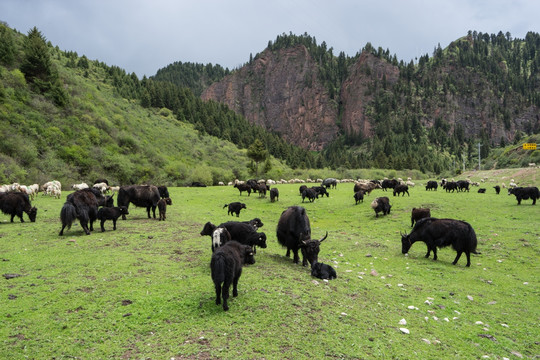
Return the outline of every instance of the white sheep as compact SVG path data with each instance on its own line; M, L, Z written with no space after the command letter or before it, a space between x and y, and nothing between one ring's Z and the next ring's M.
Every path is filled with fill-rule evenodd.
M75 184L72 186L73 190L80 190L85 189L90 187L85 183L83 182L84 183L76 184Z

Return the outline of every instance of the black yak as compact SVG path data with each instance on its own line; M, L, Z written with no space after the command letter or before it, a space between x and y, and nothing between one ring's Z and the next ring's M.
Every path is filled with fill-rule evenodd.
M399 184L394 187L393 196L399 195L400 193L404 194L401 196L404 196L406 192L408 196L410 196L408 190L408 185L404 184Z
M250 195L252 190L252 186L247 184L242 184L238 183L233 186L238 189L240 193L241 196L243 191L247 191L249 197Z
M6 193L0 193L0 210L5 214L11 216L10 221L14 223L14 217L17 216L20 218L20 222L24 222L23 216L23 212L27 214L31 222L35 222L37 214L37 208L31 206L30 200L27 194L20 192L8 192Z
M462 221L451 219L438 219L429 217L419 220L413 229L410 234L402 234L402 253L406 255L413 243L420 241L425 242L427 246L427 250L426 259L430 256L432 250L434 255L433 260L437 260L437 249L451 245L453 249L458 253L452 264L456 265L462 253L466 253L467 261L466 267L470 267L470 253L479 254L476 250L477 246L477 238L474 230L469 223Z
M372 201L371 206L374 210L376 214L376 217L378 217L378 213L381 212L385 215L390 214L391 206L389 202L389 198L387 197L379 197Z
M231 221L220 224L218 227L222 227L227 229L231 236L231 239L239 242L245 245L250 245L252 248L254 253L256 253L255 245L263 248L267 248L266 240L267 238L265 232L256 232L256 227L249 222L240 222Z
M311 271L311 275L318 278L331 280L337 278L337 274L334 268L331 266L327 264L317 262L312 265Z
M356 192L355 191L354 197L355 201L355 205L359 204L358 203L358 202L362 202L363 204L364 195L364 191L360 190Z
M212 247L211 245L212 252L226 243L231 240L231 236L227 229L223 227L217 227L213 224L211 222L207 222L200 233L201 236L207 235L211 237L212 243Z
M436 191L438 187L438 183L436 181L430 180L432 181L428 181L426 185L426 191L429 190L434 190Z
M226 214L231 215L236 214L237 217L239 217L239 212L240 214L241 209L247 209L246 206L246 204L239 202L231 202L233 203L225 204L223 208L229 207L228 208L228 213Z
M279 190L277 188L274 188L270 189L270 201L273 202L280 200L279 199Z
M60 215L62 226L59 236L63 235L63 232L66 227L70 229L73 222L77 219L79 219L82 228L88 236L93 229L93 222L97 219L98 207L101 206L113 206L113 198L110 196L103 196L98 189L92 188L88 188L86 189L78 190L68 195L61 211Z
M497 185L493 187L495 190L497 195L501 193L500 192L501 189L499 185Z
M398 180L394 179L388 180L390 179L384 179L381 186L384 192L387 189L393 189L399 184Z
M97 219L100 220L101 231L103 232L105 231L104 224L106 220L113 220L113 230L116 230L116 223L118 218L122 215L129 215L128 209L124 206L120 207L103 207L98 210L97 215Z
M229 241L214 252L212 256L210 264L211 272L211 276L214 283L216 298L215 302L218 306L223 298L223 310L227 311L229 308L227 301L229 297L229 290L231 283L233 286L233 297L239 296L237 288L239 279L241 275L243 265L255 263L254 255L251 248L236 241Z
M166 219L166 215L167 207L168 205L172 205L172 201L169 197L165 197L160 199L157 204L159 214L159 218L160 222L161 220L165 221Z
M512 195L511 194L515 195L517 202L518 200L518 205L520 205L522 200L525 200L532 199L532 205L535 205L537 199L540 199L540 192L538 188L539 187L517 187L515 188L509 188L508 191L508 195Z
M313 202L314 200L318 198L318 194L315 189L311 188L308 188L304 190L302 194L302 202L304 202L305 198L308 198L309 202Z
M293 262L298 264L299 260L298 250L301 249L303 260L301 265L307 266L308 260L311 265L317 262L320 249L320 243L328 237L328 232L324 237L319 240L312 240L310 224L306 211L303 207L297 206L292 206L282 212L276 230L278 243L287 248L286 256L289 257L291 249L293 252Z
M128 208L130 203L138 207L146 207L148 218L151 218L150 213L150 209L152 209L154 219L156 218L155 209L156 211L157 204L161 197L158 188L152 185L129 185L120 187L118 194L117 202L118 206L124 206ZM122 220L126 219L125 215L122 215Z
M170 197L167 186L157 186L157 188L161 198L170 198Z

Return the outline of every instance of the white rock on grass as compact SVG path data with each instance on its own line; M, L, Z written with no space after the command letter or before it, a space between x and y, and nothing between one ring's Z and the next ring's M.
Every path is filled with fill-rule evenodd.
M406 328L400 328L400 331L405 334L410 334L410 331Z
M423 338L422 341L423 341L427 344L431 344L431 341L425 338Z
M473 297L469 295L467 295L467 299L471 301L473 301Z
M401 325L406 325L407 323L407 322L404 318L400 320L399 323Z
M475 324L478 325L483 325L485 324L481 321L476 321Z

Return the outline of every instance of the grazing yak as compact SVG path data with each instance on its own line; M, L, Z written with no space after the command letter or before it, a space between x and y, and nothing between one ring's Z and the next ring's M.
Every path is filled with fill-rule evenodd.
M10 222L14 222L14 217L17 216L20 218L20 222L24 222L23 216L23 212L27 214L31 222L35 222L37 214L37 208L31 206L30 200L28 195L20 192L6 192L4 193L0 193L0 210L5 214L11 216Z
M211 245L212 252L226 243L231 240L231 236L227 229L222 227L217 227L213 224L211 222L207 222L200 233L201 236L207 235L211 237L212 243L212 247Z
M97 215L97 219L100 220L101 231L103 232L105 231L104 224L106 220L113 220L113 230L116 230L116 226L117 220L121 215L129 215L128 209L124 206L120 207L103 207L98 210Z
M243 265L250 264L255 264L254 254L252 250L249 246L243 245L235 241L229 241L214 252L211 258L210 266L211 270L211 276L214 283L216 298L215 303L220 306L222 297L223 301L223 310L228 312L229 308L227 301L229 297L229 290L231 283L233 286L233 297L238 296L237 285L242 272Z
M328 198L329 196L329 194L326 188L321 186L313 186L312 189L313 189L317 192L318 196L324 197L325 194Z
M301 185L299 188L299 192L301 196L305 190L309 188L305 185Z
M469 192L469 188L470 184L469 181L465 180L459 180L457 181L458 191L465 191Z
M252 190L252 186L248 184L242 184L238 183L233 186L238 189L240 193L241 196L242 194L242 192L247 191L249 197L250 195Z
M493 187L495 190L497 195L501 194L500 193L501 188L499 187L501 186L497 185Z
M519 206L520 205L522 200L525 200L532 199L532 205L535 205L537 199L540 199L540 192L538 188L539 187L516 187L514 188L509 188L508 191L508 195L515 195L515 196Z
M360 200L363 204L364 195L364 191L360 190L356 192L355 191L354 197L355 201L355 205L357 205Z
M109 207L113 206L113 196L103 196L98 189L92 188L88 188L86 189L78 190L68 195L64 204L61 210L60 216L62 224L62 228L58 235L62 236L65 228L70 229L73 222L77 219L79 219L82 228L88 236L93 229L93 222L97 219L98 207L101 206Z
M359 191L363 191L365 195L366 194L366 192L368 196L374 189L381 188L381 185L377 183L371 182L364 183L360 182L356 182L353 189L354 193L356 193Z
M308 188L304 190L302 194L302 202L304 202L305 198L308 198L309 202L314 202L314 200L318 198L318 194L316 190L312 188Z
M312 240L310 224L306 211L303 207L297 206L292 206L282 212L276 229L278 243L287 248L286 256L289 257L291 249L293 253L293 262L297 264L299 260L298 250L301 250L303 259L301 264L307 267L308 260L311 265L317 262L320 249L320 243L328 237L328 231L324 237L319 240Z
M231 215L236 214L237 217L239 217L239 212L240 214L241 209L247 209L246 205L245 203L235 202L231 202L233 203L225 204L223 208L229 207L228 208L228 215Z
M478 193L485 193L486 191L486 189L484 188L479 188L478 191Z
M157 204L161 197L158 188L153 185L129 185L125 186L121 186L118 193L117 202L118 206L124 206L129 209L129 204L131 203L137 207L145 207L147 212L148 218L151 218L150 209L152 209L154 219L156 218L155 209L156 211ZM122 215L122 220L126 219L125 215Z
M401 196L404 196L406 192L408 196L410 196L408 190L408 185L403 184L399 184L394 187L393 196L399 195L400 193L404 194Z
M390 179L385 179L384 181L383 179L381 186L384 192L385 191L388 189L394 189L399 183L399 181L395 179L388 180Z
M240 242L241 244L248 245L252 247L254 253L256 253L256 246L263 248L267 248L266 240L267 238L265 232L257 232L255 228L251 223L247 222L240 222L230 221L221 224L217 227L226 228L231 235L231 239Z
M277 188L274 188L270 189L270 201L273 202L280 200L279 199L279 190Z
M336 188L337 186L337 179L333 178L327 178L322 181L321 186L325 187L326 189L331 188Z
M371 206L374 210L376 214L376 217L378 217L378 213L381 212L385 215L390 214L391 206L389 202L389 198L387 197L379 197L372 201Z
M317 262L312 265L311 270L311 275L318 278L323 279L331 280L337 278L337 274L334 268L331 266L327 264Z
M476 252L477 244L477 238L474 230L469 223L462 221L451 219L439 219L430 217L419 220L413 229L410 234L402 234L401 240L402 242L402 253L406 255L413 243L420 241L425 242L427 246L427 254L424 256L428 259L432 250L434 255L433 260L437 260L437 249L451 245L453 249L458 253L452 264L455 265L458 261L462 253L466 253L467 261L466 267L470 267L470 254L480 254Z
M160 199L157 204L159 215L159 220L162 221L162 220L165 221L166 219L166 215L167 207L168 205L172 205L172 201L169 197L165 197Z
M411 227L422 218L431 217L430 209L428 208L413 208L411 212Z
M438 187L438 183L436 181L430 180L432 181L428 181L426 185L426 191L429 190L434 190L436 191Z

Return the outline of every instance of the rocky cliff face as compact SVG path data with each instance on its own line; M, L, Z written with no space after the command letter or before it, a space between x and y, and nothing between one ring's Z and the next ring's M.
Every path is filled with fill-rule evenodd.
M211 85L202 94L202 100L213 100L224 103L251 122L278 133L289 142L310 150L321 150L341 133L356 134L361 133L368 137L373 135L372 121L374 117L372 104L378 87L384 86L385 91L392 93L399 80L400 71L398 67L367 52L362 53L349 69L347 78L342 82L341 91L336 100L330 98L318 75L318 65L303 45L299 45L277 51L264 50L255 60L219 82ZM540 110L536 107L520 108L519 103L512 106L511 120L503 121L500 114L492 110L501 106L503 100L494 96L492 89L493 85L464 68L440 68L435 72L417 76L424 76L432 81L437 78L439 88L433 91L437 96L425 97L425 90L412 89L410 94L397 96L398 109L394 111L398 119L404 113L415 114L426 128L432 127L437 119L443 119L448 126L448 135L452 134L457 124L461 125L466 136L478 136L483 130L495 144L501 139L512 141L517 130L529 132L540 127ZM458 81L471 83L468 93L458 94L447 91L443 93L440 89L447 76ZM413 86L420 86L423 80Z
M317 78L317 67L304 45L294 47L276 52L265 50L250 64L224 79L220 83L215 83L205 90L201 96L203 100L211 99L227 104L231 109L247 118L250 122L261 126L278 133L289 142L310 150L320 150L337 136L339 130L336 123L337 115L337 104L329 98L326 90Z
M382 61L371 54L363 53L352 67L347 78L343 83L341 90L342 112L342 116L341 120L343 129L346 133L361 133L365 136L372 136L372 128L368 114L366 114L366 107L373 99L373 92L372 87L374 80L383 81L383 79L391 86L399 79L399 69L392 65Z

